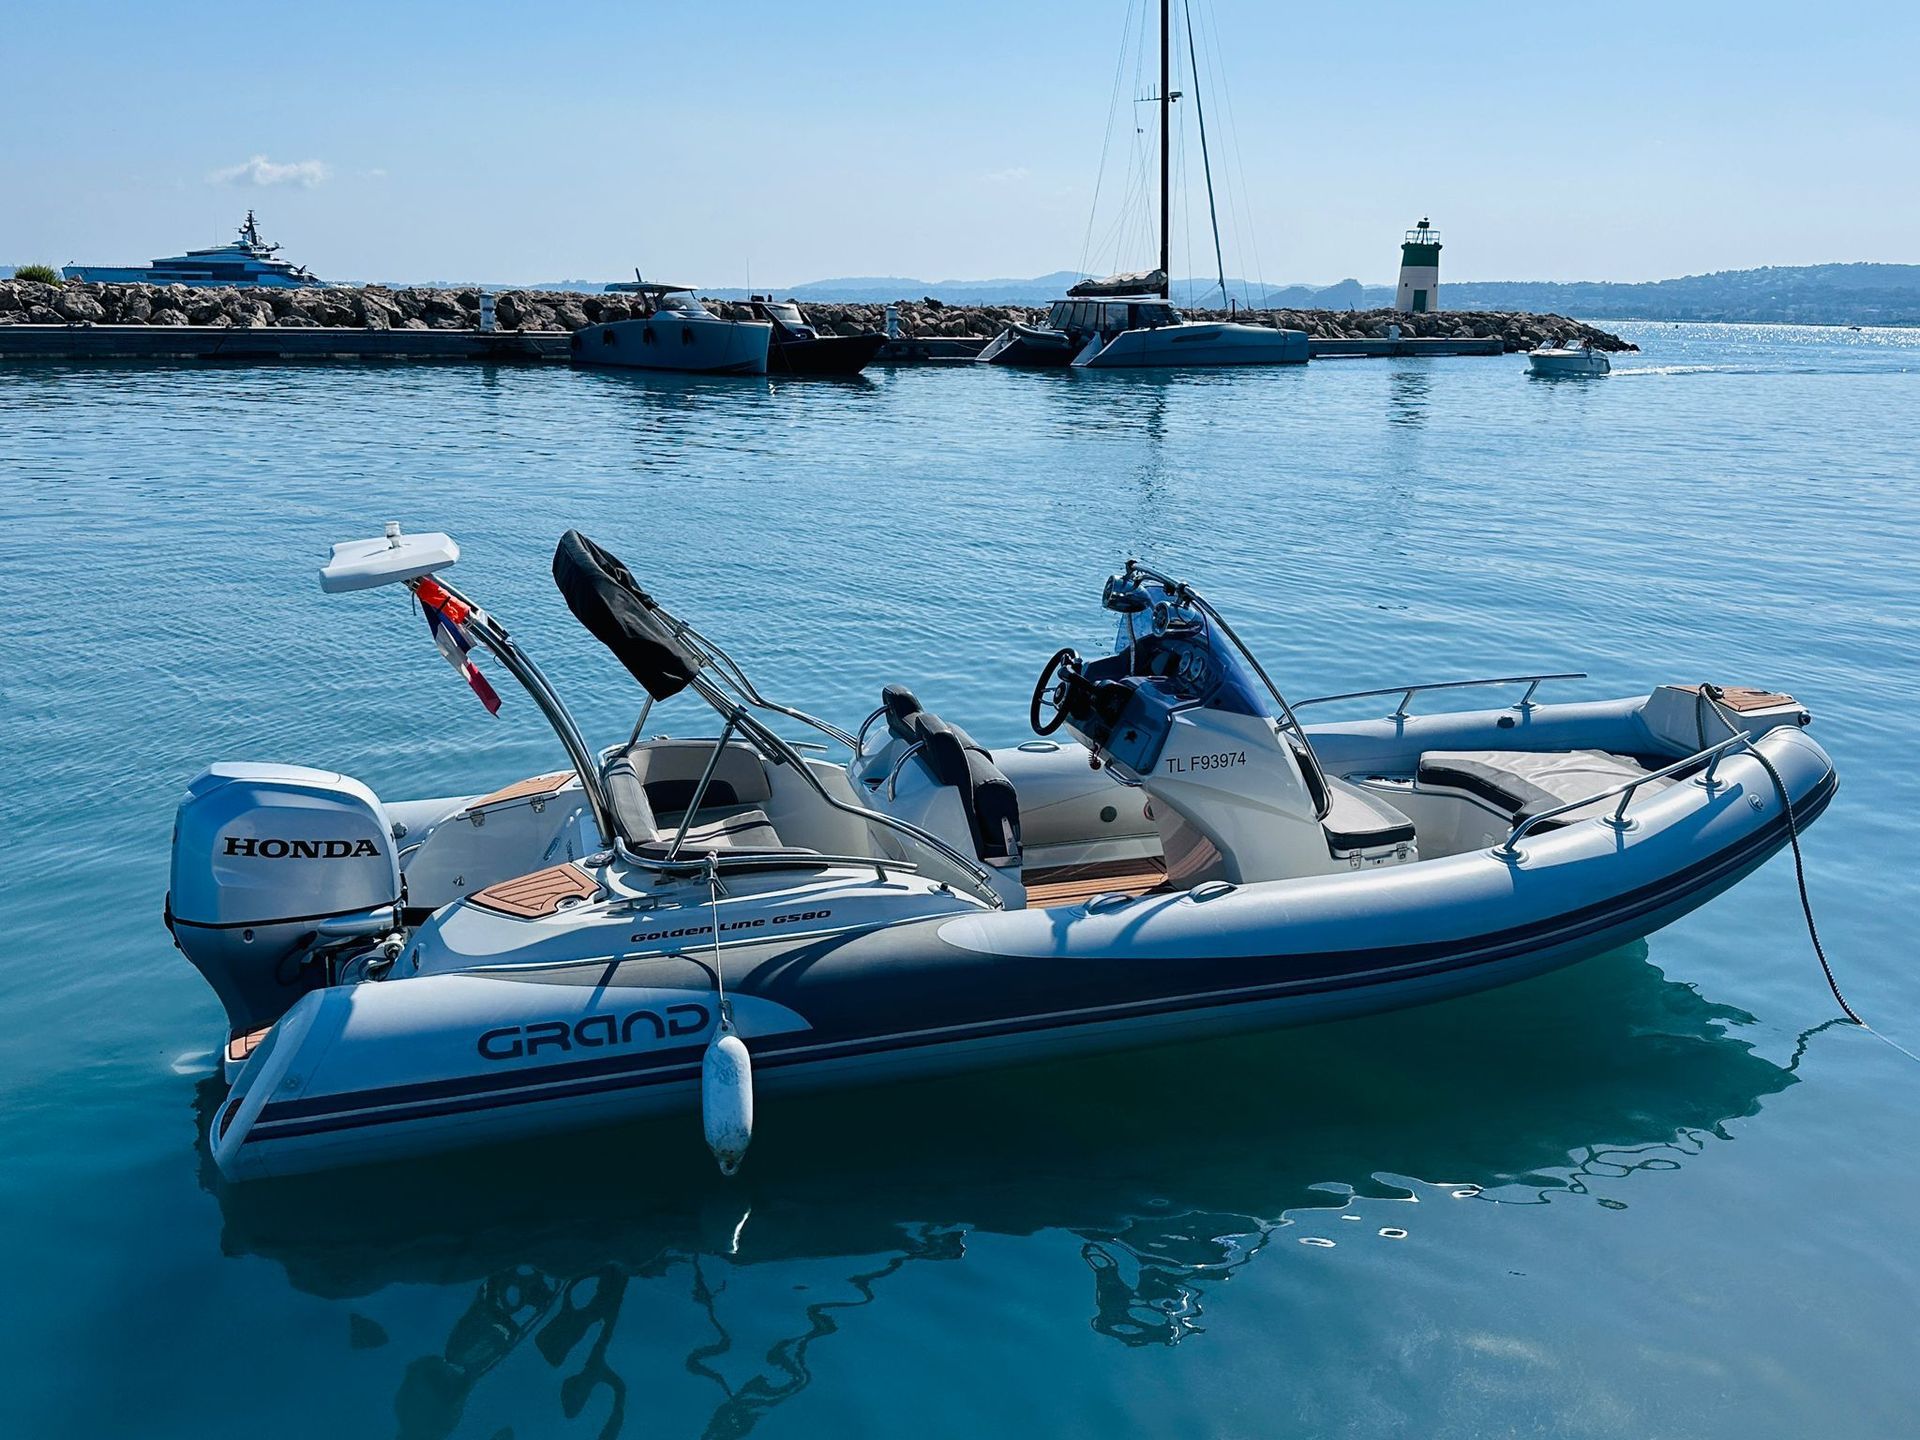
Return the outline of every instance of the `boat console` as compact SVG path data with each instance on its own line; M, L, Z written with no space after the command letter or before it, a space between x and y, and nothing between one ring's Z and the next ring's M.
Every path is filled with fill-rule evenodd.
M1146 789L1160 811L1170 881L1189 884L1216 877L1237 883L1331 872L1416 858L1412 824L1380 799L1326 775L1288 705L1222 617L1191 588L1131 561L1124 572L1108 579L1101 603L1118 617L1113 653L1087 662L1069 648L1054 655L1035 686L1029 716L1038 734L1066 727L1116 779Z

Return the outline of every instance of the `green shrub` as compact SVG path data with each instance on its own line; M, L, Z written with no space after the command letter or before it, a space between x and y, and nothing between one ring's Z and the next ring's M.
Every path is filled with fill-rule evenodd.
M51 266L43 264L31 264L18 267L15 271L13 279L50 284L60 284L62 279L60 272Z

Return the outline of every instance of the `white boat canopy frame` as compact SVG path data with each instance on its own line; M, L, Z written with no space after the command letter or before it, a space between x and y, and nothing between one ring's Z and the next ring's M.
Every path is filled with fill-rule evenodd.
M686 688L707 703L724 722L715 752L736 736L772 764L789 766L823 804L896 833L958 870L973 893L994 909L1005 905L983 866L939 837L898 817L841 800L820 784L800 750L751 712L758 710L796 720L851 748L855 737L823 720L766 698L725 650L654 602L620 561L576 530L568 530L556 548L554 570L570 608L648 690L630 742L634 742L654 702ZM337 544L320 580L329 594L399 583L419 602L443 611L507 670L534 702L566 751L588 801L600 840L629 864L651 872L682 875L738 869L814 869L834 865L872 866L880 871L918 872L918 865L884 856L843 856L743 848L683 855L684 827L664 859L638 853L628 845L607 792L604 763L627 749L625 745L597 757L549 679L494 615L439 574L459 558L458 544L444 534L406 536L391 522L382 538ZM710 764L687 812L696 810L713 771ZM613 607L597 613L593 605L610 600Z

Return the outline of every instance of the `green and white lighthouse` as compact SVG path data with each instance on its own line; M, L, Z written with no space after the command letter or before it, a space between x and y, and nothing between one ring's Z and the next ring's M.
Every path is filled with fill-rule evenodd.
M1439 260L1441 245L1437 231L1432 229L1428 218L1423 217L1416 228L1405 232L1395 308L1404 313L1419 314L1439 310Z

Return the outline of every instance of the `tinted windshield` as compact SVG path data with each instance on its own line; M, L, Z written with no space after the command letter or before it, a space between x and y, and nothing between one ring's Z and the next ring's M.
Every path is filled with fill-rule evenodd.
M1107 606L1119 611L1113 654L1128 656L1127 672L1157 679L1183 699L1196 701L1207 707L1247 715L1270 716L1273 712L1265 689L1238 650L1199 609L1172 599L1160 582L1144 580L1128 583L1117 580L1109 583Z

